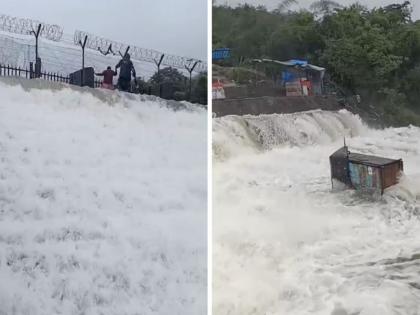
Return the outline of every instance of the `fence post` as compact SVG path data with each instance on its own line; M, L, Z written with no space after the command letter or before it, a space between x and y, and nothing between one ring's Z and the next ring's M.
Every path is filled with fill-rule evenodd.
M98 51L102 54L106 56L107 55L110 53L112 53L112 44L110 44L108 48L105 52L100 49L102 48L98 47Z
M35 77L40 77L41 69L42 65L41 58L38 57L36 60L35 65Z
M162 91L160 75L160 67L162 62L165 55L166 54L162 54L158 62L155 58L154 61L157 67L158 86L159 88L159 97L163 96L162 95Z
M85 61L85 48L88 36L86 34L83 42L83 44L81 40L79 40L79 44L82 48L82 66L81 81L81 85L83 88L84 84L84 71L85 65L84 67Z
M191 100L192 84L192 73L194 69L200 61L196 61L193 65L192 67L185 66L185 67L189 73L189 96L188 98L190 102Z
M36 32L33 28L32 30L33 31L29 32L35 36L36 43L35 47L36 57L37 60L39 58L38 49L38 41L41 30L42 25L40 24L39 24L37 29Z
M127 46L126 50L124 54L124 55L119 51L120 56L123 57L126 55L127 55L128 51L129 53L130 47L131 46Z
M29 78L32 79L33 79L34 75L33 77L33 62L30 62Z
M35 46L35 77L40 77L41 67L41 59L39 56L39 49L38 51L39 43L39 36L43 28L42 29L42 24L38 24L36 31L33 28L32 31L30 33L35 36L36 45Z

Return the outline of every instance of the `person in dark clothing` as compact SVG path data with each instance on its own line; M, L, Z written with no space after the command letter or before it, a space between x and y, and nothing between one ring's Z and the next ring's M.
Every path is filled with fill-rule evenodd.
M136 74L133 63L130 59L130 55L128 53L124 55L123 59L119 61L120 62L116 65L116 69L120 68L120 70L118 82L118 88L123 91L130 91L131 87L131 75L133 75L135 82L136 80Z
M101 73L94 73L98 76L103 76L104 78L103 82L102 83L102 88L109 89L113 90L114 88L113 81L113 77L117 75L117 72L112 70L110 66L108 66L106 70Z

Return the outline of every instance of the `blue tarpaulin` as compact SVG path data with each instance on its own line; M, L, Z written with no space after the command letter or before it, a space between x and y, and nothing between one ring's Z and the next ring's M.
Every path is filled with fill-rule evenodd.
M325 68L324 68L310 64L307 61L303 60L294 59L286 61L282 61L267 59L254 59L251 61L261 63L272 63L290 67L299 67L303 69L307 69L312 70L319 72L325 72Z
M230 48L221 48L213 50L212 55L212 59L215 60L221 60L230 58L230 52L231 52Z
M290 82L295 80L295 75L293 73L285 71L283 71L282 74L282 81L285 82Z
M304 60L293 59L289 61L291 64L299 66L307 66L308 64L308 62Z

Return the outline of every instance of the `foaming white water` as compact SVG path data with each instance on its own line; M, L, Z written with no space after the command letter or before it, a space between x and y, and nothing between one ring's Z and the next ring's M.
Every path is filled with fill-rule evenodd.
M271 146L264 146L264 141L249 141L241 132L245 130L238 127L243 118L233 116L217 119L214 126L215 145L223 148L223 153L230 149L229 154L217 156L213 169L214 215L213 246L214 314L275 314L372 315L420 314L420 218L420 129L415 127L379 130L372 130L360 123L360 119L346 112L335 113L317 112L317 123L307 117L307 113L289 115L298 123L287 124L287 114L244 119L257 120L260 126L267 120L267 129L262 126L260 130L285 130L286 138L281 134ZM405 174L399 184L385 191L383 198L379 201L365 200L351 190L332 192L328 156L342 145L342 134L347 134L347 142L353 151L404 159ZM285 123L273 127L273 120ZM299 139L301 133L309 135Z
M121 93L96 90L94 94L65 88L60 90L38 89L23 90L20 86L0 84L0 314L32 315L57 314L204 314L206 310L206 262L207 256L206 215L206 111L198 109L174 111L155 101Z
M224 159L242 152L255 152L285 145L299 146L311 144L317 144L328 143L344 136L348 136L357 135L366 129L359 117L345 110L338 112L329 112L317 110L302 113L290 114L280 114L253 116L228 116L214 119L213 126L213 148L215 159Z

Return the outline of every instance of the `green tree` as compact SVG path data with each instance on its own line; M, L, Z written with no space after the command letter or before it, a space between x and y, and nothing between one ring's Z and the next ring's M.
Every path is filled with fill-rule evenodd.
M265 58L283 60L294 58L301 58L327 68L327 77L334 81L332 86L337 86L342 90L362 95L363 102L361 106L367 109L372 108L382 113L385 121L398 124L407 120L414 111L420 114L420 105L417 101L420 97L420 21L412 21L412 7L409 1L392 4L386 6L370 9L357 3L347 6L342 6L337 2L330 0L318 0L313 3L310 10L291 11L290 6L296 1L280 1L278 7L272 12L261 6L257 7L245 5L234 8L223 6L215 6L213 12L213 47L231 47L232 57L228 66L234 66L233 72L246 73L246 68L253 70L252 63L240 63L238 61ZM273 69L265 66L265 71L268 77ZM420 121L413 118L413 122Z
M206 105L207 105L207 96L208 88L207 84L208 80L207 76L207 72L202 72L198 74L198 75L194 77L193 82L192 98L191 101Z
M332 13L333 11L338 9L342 7L338 2L331 0L319 0L314 2L310 5L310 9L317 14L328 15Z
M161 89L161 94L162 98L169 99L174 99L177 92L178 98L180 98L180 93L184 93L181 95L185 95L185 88L187 77L182 74L181 72L174 68L170 67L166 67L157 72L150 78L149 83L151 85L154 94L159 95Z
M294 4L298 4L298 1L296 0L281 0L276 9L278 13L283 12L290 8L290 6Z

